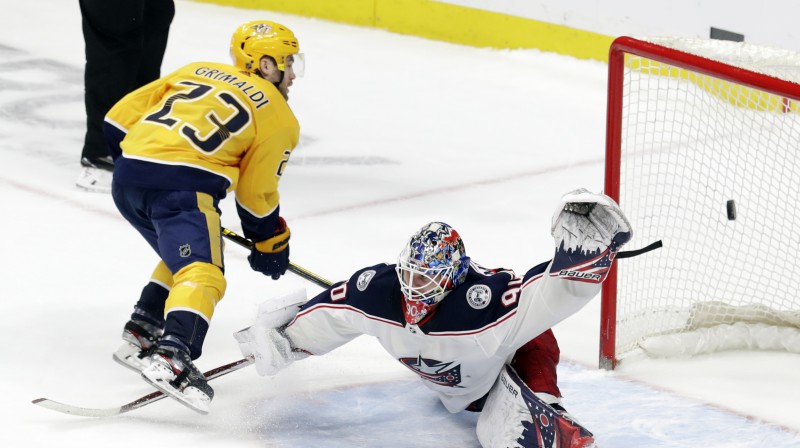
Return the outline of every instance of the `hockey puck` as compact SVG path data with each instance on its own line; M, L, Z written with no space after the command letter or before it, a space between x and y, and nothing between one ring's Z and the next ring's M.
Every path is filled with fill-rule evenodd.
M727 210L727 214L728 220L732 221L736 219L736 205L734 200L728 200L726 204Z

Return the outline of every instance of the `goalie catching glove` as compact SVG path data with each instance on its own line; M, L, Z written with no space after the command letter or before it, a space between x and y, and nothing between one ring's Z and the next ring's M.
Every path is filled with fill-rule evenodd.
M248 260L253 270L260 272L276 280L286 272L289 265L289 245L290 231L284 219L281 217L277 228L272 237L263 241L256 242L248 258Z
M571 280L593 283L599 283L604 280L620 247L631 239L632 231L629 222L616 202L605 194L594 194L582 188L563 195L560 205L553 217L551 231L555 241L556 250L551 266L550 275Z

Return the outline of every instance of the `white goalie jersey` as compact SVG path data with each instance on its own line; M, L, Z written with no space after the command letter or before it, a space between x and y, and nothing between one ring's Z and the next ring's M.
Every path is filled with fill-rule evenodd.
M547 275L549 263L538 265L519 278L510 270L488 271L472 263L466 281L455 289L424 319L417 325L408 324L404 319L403 300L394 265L381 264L360 270L347 281L339 283L305 303L293 319L279 330L271 330L277 366L308 355L322 355L363 334L374 336L392 356L423 379L426 386L435 392L450 412L458 412L485 395L493 385L504 365L510 361L518 348L581 308L599 292L599 284L579 282Z

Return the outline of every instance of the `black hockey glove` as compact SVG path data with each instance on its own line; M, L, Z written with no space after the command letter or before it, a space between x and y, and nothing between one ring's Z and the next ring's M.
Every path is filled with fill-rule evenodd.
M248 260L253 270L260 272L277 280L287 271L289 264L289 247L290 231L283 218L279 218L279 225L275 232L274 236L264 241L256 242L248 258Z

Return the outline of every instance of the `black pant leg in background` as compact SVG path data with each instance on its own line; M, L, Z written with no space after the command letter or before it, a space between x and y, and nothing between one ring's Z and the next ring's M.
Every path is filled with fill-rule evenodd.
M109 155L102 133L102 125L105 115L112 106L126 94L160 76L160 68L167 42L170 25L174 15L174 0L79 0L82 16L82 25L85 43L85 103L87 119L87 128L82 156L92 161Z
M137 84L134 89L139 87L159 78L161 66L167 44L170 27L175 11L173 0L146 0L144 12L144 55L139 70Z

